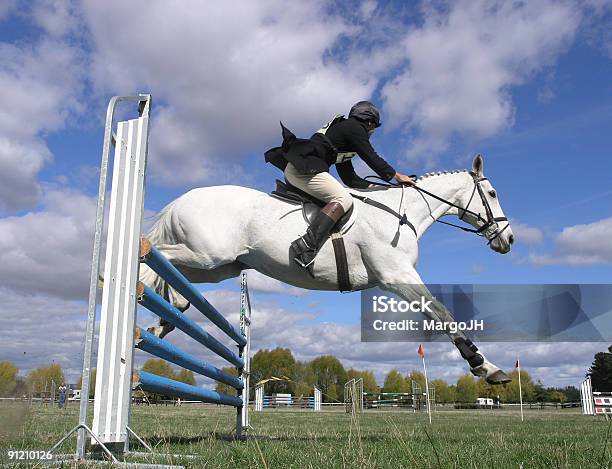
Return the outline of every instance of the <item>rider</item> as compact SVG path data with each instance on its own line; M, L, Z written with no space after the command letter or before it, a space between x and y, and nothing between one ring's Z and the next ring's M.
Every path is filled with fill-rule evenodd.
M410 177L395 171L383 158L378 155L370 143L369 138L376 128L380 127L380 112L370 101L360 101L351 108L348 118L338 115L309 139L299 139L281 124L283 136L283 145L266 151L266 160L283 170L285 178L290 184L318 199L326 203L307 229L306 233L291 243L291 247L295 253L294 261L303 267L310 269L318 251L339 219L352 208L352 197L345 187L336 180L329 172L330 166L334 164L341 179L350 188L369 188L370 183L356 174L351 160L357 153L374 172L387 182L394 178L401 183L413 184L414 180Z

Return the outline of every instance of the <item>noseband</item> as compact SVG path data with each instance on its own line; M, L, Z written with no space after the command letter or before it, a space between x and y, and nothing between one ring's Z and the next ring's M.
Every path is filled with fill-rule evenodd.
M488 244L498 237L510 226L508 222L503 229L499 230L499 226L498 222L508 221L506 217L494 217L489 203L485 196L485 195L480 182L488 180L486 177L478 177L474 172L470 171L469 172L474 181L474 187L468 203L464 209L459 208L462 212L458 219L462 220L466 213L473 215L478 221L482 221L484 223L476 230L460 227L466 231L472 232L484 236L488 239ZM484 207L487 218L486 220L478 213L473 212L468 209L477 190ZM487 237L487 233L492 226L496 229L491 234L491 235Z

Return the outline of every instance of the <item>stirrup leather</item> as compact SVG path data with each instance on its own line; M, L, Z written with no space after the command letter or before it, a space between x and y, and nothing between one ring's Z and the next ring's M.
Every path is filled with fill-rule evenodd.
M291 243L291 247L296 254L294 261L303 268L307 268L311 266L315 259L317 251L312 247L308 243L302 236L297 239Z

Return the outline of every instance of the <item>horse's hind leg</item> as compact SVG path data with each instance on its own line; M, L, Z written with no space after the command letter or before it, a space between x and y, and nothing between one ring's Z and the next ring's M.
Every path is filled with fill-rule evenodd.
M197 255L184 244L176 244L172 245L160 245L155 247L192 283L215 283L238 276L246 266L237 261L224 263L220 260ZM163 282L162 292L158 291L164 298L182 312L189 308L189 302L174 289ZM160 318L159 326L148 328L150 332L161 338L173 330L174 326Z

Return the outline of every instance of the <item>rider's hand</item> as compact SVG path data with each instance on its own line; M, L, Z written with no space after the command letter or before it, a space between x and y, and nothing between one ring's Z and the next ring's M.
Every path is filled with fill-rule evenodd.
M399 183L410 185L414 185L416 182L414 179L409 176L400 173L396 173L394 177Z

